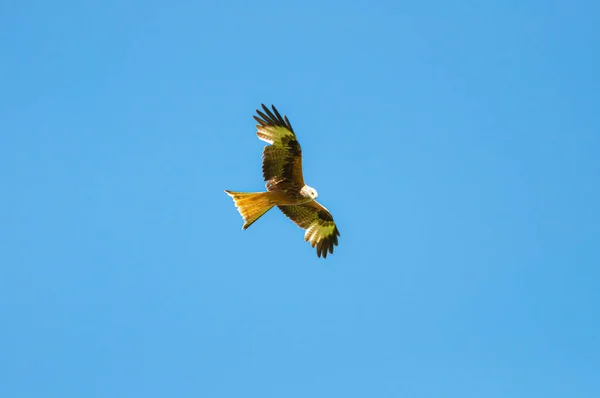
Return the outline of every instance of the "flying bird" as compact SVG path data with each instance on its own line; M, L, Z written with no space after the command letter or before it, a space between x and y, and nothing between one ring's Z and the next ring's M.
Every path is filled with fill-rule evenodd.
M339 231L330 213L326 208L316 201L318 195L315 189L305 184L302 171L302 151L287 116L281 117L274 105L271 110L262 104L263 112L257 109L257 115L253 118L259 123L256 125L258 138L270 144L264 147L262 169L267 191L263 192L235 192L224 190L233 199L236 207L245 221L242 229L246 229L275 205L299 227L306 230L304 237L305 241L309 241L312 247L316 247L317 256L326 258L328 253L332 254L334 247L338 245Z

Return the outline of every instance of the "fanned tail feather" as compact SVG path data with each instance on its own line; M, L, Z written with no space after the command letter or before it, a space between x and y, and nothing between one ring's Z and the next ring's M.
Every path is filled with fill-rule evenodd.
M245 222L242 229L246 229L251 225L275 205L270 199L270 192L259 192L255 193L245 192L234 192L226 190L224 191L233 198L235 206Z

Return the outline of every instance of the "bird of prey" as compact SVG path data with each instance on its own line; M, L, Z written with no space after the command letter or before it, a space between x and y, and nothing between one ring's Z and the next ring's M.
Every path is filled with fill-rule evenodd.
M338 246L338 238L340 234L332 216L327 209L316 201L317 191L313 188L305 184L302 171L302 151L287 116L281 117L274 105L271 110L262 104L263 112L257 109L257 115L253 118L259 123L256 125L258 138L268 143L263 150L263 176L266 183L267 192L235 192L224 190L227 194L233 198L235 205L245 222L242 229L246 229L275 205L299 227L306 230L304 238L316 250L318 257L326 258L328 253L333 253L334 246Z

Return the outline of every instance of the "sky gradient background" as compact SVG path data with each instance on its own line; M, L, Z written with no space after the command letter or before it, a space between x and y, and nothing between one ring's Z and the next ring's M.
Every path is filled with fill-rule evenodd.
M600 243L599 3L590 1L406 2L201 2L111 1L96 2L62 1L1 2L0 9L0 310L0 397L512 397L600 397ZM303 147L305 178L335 217L342 235L335 253L323 261L303 239L303 232L276 210L269 213L246 231L241 231L242 220L223 190L262 191L261 142L255 136L253 113L261 103L274 104L289 117Z

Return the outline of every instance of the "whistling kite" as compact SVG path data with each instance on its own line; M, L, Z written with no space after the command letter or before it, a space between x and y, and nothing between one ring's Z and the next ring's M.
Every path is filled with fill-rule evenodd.
M275 205L299 227L305 229L305 241L310 241L312 247L316 247L318 257L327 257L328 252L333 253L334 246L338 244L339 231L329 211L316 201L317 193L315 189L305 184L302 172L302 156L301 149L287 116L282 117L273 105L271 112L263 103L262 107L265 113L257 110L259 117L255 116L258 138L270 144L264 148L262 169L267 191L255 193L224 191L234 199L235 205L245 222L242 228L246 229Z

